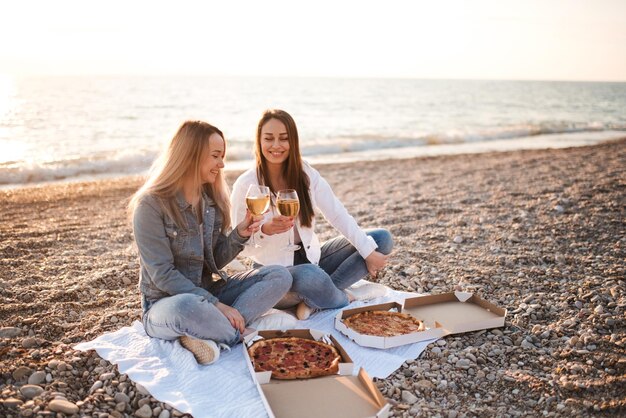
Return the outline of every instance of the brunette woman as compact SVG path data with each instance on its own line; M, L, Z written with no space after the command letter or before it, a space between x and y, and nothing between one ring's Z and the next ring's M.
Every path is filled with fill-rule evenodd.
M297 127L292 117L286 111L273 109L265 112L258 123L255 146L256 166L243 173L235 182L231 196L232 218L237 222L244 220L246 216L245 194L250 184L269 186L272 196L272 204L262 220L260 229L254 237L260 248L249 246L244 253L258 265L276 264L288 267L293 277L293 285L289 297L280 302L279 307L297 304L296 312L299 319L306 319L314 309L335 308L341 307L356 299L362 300L380 296L387 290L383 285L371 284L354 288L349 287L369 274L374 278L385 265L394 244L391 235L386 229L363 230L334 194L329 184L318 171L301 159ZM282 216L276 206L279 191L286 189L296 190L299 202L299 212L297 216ZM341 235L321 244L315 232L315 213L322 214ZM292 241L300 247L296 252L284 250Z

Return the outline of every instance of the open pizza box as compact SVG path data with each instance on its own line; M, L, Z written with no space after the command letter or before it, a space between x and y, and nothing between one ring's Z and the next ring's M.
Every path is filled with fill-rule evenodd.
M295 337L318 340L324 339L325 335L322 331L307 329L283 331L260 331L252 333L245 338L243 346L244 355L250 372L256 385L266 410L270 418L292 417L307 418L331 417L360 418L368 417L385 418L389 416L390 406L363 368L356 371L352 361L342 346L330 335L330 340L341 356L338 374L307 379L283 380L271 379L271 371L255 372L247 349L257 336L265 338Z
M335 328L358 344L364 346L384 349L398 346L442 337L448 335L499 327L503 327L507 311L471 293L463 292L452 292L441 294L412 297L405 299L403 305L393 302L340 311L335 318ZM379 310L388 311L392 309L408 314L424 322L427 330L403 335L388 337L383 337L361 334L346 326L343 320L355 314L366 311Z

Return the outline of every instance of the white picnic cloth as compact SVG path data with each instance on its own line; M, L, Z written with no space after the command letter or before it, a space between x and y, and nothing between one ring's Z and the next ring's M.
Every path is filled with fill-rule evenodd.
M245 362L241 346L234 347L229 351L223 351L217 363L207 366L198 365L190 352L183 348L178 341L166 341L148 337L139 321L135 321L131 326L122 328L114 332L101 335L92 341L77 344L74 348L81 351L94 350L103 358L118 366L119 372L127 374L133 381L143 386L155 399L169 404L184 413L192 414L195 418L210 417L229 417L252 418L266 416L262 401ZM360 347L334 329L334 318L340 309L315 312L307 321L298 321L297 328L311 328L331 333L345 349L357 367L363 367L371 377L385 378L395 371L405 360L417 358L432 340L384 350ZM366 304L382 303L392 301L402 302L407 296L417 296L411 293L399 292L389 289L386 295L370 301ZM354 302L344 309L364 306L365 302Z

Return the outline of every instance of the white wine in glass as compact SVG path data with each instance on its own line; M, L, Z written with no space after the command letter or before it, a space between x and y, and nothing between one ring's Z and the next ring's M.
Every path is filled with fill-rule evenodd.
M269 187L251 184L246 194L246 204L248 209L254 217L260 216L268 210L270 203L270 192ZM261 247L255 241L253 233L250 241L247 245L257 248Z
M292 189L286 189L278 192L276 205L279 213L284 216L292 217L296 218L298 216L300 205L298 197L296 190ZM291 234L289 234L289 242L287 247L283 248L283 250L288 251L296 251L301 247L292 243L291 238Z

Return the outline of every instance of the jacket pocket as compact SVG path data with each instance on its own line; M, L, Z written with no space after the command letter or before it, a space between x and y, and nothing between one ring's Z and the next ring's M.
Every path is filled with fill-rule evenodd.
M165 232L170 242L171 249L175 259L175 264L179 264L181 258L186 256L188 251L188 247L189 235L187 231L182 230L175 225L165 224Z

